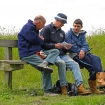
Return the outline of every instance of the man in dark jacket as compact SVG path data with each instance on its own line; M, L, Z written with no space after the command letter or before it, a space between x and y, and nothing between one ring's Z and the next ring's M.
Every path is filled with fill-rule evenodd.
M80 19L76 19L73 23L73 28L69 28L71 29L66 33L66 42L72 44L72 46L70 50L69 49L70 54L73 54L73 59L78 62L78 63L86 68L89 72L90 77L88 81L91 89L92 93L100 94L104 92L98 90L96 87L96 72L97 74L97 75L99 86L105 86L105 82L104 77L105 79L105 74L102 69L101 61L99 57L95 55L91 54L89 50L90 50L89 47L88 42L87 44L85 36L86 32L87 31L81 30L83 26L83 24L81 20Z
M73 60L67 55L66 54L67 50L70 49L71 45L64 42L65 38L65 34L63 30L61 28L66 22L67 24L67 16L65 14L59 13L58 14L55 18L55 21L50 24L47 25L42 29L41 34L44 38L45 40L45 44L44 42L43 48L47 50L50 49L59 49L60 53L56 60L55 64L57 65L58 69L59 76L61 89L61 93L65 95L67 95L67 91L66 87L67 83L66 78L66 67L70 69L73 73L75 80L76 85L78 88L78 90L79 94L83 95L88 94L90 94L90 91L85 89L84 87L82 78L80 69L78 63Z
M43 50L41 46L44 44L44 38L41 36L39 36L39 30L43 28L46 22L45 18L43 16L39 15L35 17L34 21L28 20L28 22L26 23L18 34L18 48L21 61L22 60L27 62L35 68L36 68L40 71L41 71L43 79L43 87L46 94L47 94L48 92L49 96L52 91L51 88L52 90L51 74L54 71L49 67L47 66L50 64L54 64L55 62L56 57L59 55L59 50L55 49L51 50Z

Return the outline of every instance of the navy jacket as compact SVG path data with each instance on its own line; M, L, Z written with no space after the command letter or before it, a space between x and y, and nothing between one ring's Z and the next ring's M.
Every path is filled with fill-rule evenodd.
M51 49L55 49L55 44L57 43L61 43L65 41L65 33L62 29L58 29L58 31L56 28L53 24L53 23L46 25L42 30L40 34L44 37L44 42L45 42L43 46L43 48L47 50ZM64 48L60 49L59 48L60 55L64 54L68 51Z
M81 51L79 50L84 50L84 52L87 52L89 50L89 46L87 42L86 43L86 38L85 37L86 31L82 30L80 31L78 37L73 31L71 27L70 30L66 33L66 37L65 38L66 42L72 44L72 46L70 50L69 51L74 53L78 53Z
M42 46L44 42L44 41L38 37L39 33L39 32L40 31L36 30L36 26L32 23L34 22L30 20L29 19L27 23L26 23L18 34L18 47L20 58L29 56L36 53L37 52L41 50L42 50L41 44Z

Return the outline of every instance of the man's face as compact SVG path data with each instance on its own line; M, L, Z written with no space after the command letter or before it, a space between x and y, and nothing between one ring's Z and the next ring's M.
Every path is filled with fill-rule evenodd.
M45 25L46 21L44 20L42 21L40 21L39 24L39 30L42 29Z
M74 22L73 27L73 31L76 33L78 33L82 28L81 24L75 24Z
M37 21L35 22L36 28L36 30L40 30L41 29L45 26L46 20L41 20L43 21Z
M57 27L59 30L63 25L64 27L64 23L60 22L62 21L57 20L56 28Z

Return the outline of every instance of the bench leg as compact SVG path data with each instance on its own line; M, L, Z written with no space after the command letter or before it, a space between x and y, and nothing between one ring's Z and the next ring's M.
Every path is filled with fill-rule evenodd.
M5 82L8 87L8 88L12 89L12 71L4 71L4 76Z

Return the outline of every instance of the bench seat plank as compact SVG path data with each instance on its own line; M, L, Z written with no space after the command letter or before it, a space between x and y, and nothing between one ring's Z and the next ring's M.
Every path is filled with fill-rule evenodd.
M23 69L24 65L26 62L19 60L0 60L0 70L8 71L12 71L16 70Z
M0 60L0 63L13 64L25 64L26 62L25 61L17 60Z

